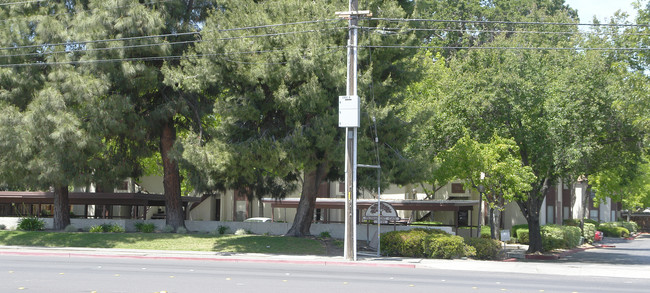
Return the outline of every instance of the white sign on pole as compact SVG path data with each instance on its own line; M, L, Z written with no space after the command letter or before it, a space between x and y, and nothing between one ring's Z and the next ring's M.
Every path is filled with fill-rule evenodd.
M360 101L359 96L353 95L355 96L339 96L339 127L360 127Z

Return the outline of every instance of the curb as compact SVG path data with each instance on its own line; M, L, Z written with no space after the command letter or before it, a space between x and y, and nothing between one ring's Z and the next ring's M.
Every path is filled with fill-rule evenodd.
M79 253L65 252L35 252L13 251L0 251L0 255L29 256L69 257L113 258L118 259L138 259L161 260L205 261L218 262L249 263L291 264L310 265L335 266L352 266L375 267L406 268L416 268L416 264L409 264L379 263L364 261L359 261L353 262L349 261L327 260L297 260L275 259L243 258L204 257L176 256L144 255L108 254Z

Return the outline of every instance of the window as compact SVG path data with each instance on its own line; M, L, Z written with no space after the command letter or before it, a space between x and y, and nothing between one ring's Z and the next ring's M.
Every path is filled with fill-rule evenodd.
M462 183L452 183L451 185L452 193L465 193L464 187Z

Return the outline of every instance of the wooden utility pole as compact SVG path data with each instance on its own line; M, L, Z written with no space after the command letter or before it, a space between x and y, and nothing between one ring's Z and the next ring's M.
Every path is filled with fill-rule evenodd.
M357 131L360 124L360 105L359 98L357 94L357 53L358 35L357 30L358 18L362 15L367 16L371 15L369 11L358 11L358 0L349 0L349 11L336 13L338 16L349 19L349 34L347 56L347 77L346 96L339 97L339 127L345 127L346 146L345 159L345 196L346 200L345 209L345 223L344 256L345 260L357 261L356 233L357 221L357 207L356 203L357 195Z

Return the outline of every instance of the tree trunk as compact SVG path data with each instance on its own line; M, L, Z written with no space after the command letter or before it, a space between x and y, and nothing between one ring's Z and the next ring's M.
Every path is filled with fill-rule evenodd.
M500 240L500 222L501 218L500 216L501 212L499 209L495 208L490 208L490 222L491 234L491 238L496 240Z
M547 176L544 180L541 186L538 190L535 189L529 193L528 198L523 201L516 201L520 208L528 223L529 229L529 248L527 253L542 252L543 250L539 217L540 215L540 210L548 189L548 185L550 180Z
M319 186L325 176L329 170L328 163L324 162L317 165L316 169L312 170L305 174L305 178L303 185L300 201L296 213L292 226L285 235L286 236L301 237L310 235L310 229L313 218L314 210Z
M70 209L68 195L68 186L58 186L54 188L54 201L53 224L53 230L64 230L70 223Z
M489 225L491 230L490 235L492 239L498 239L496 236L495 232L494 213L494 209L495 208L491 207L489 209Z
M169 157L169 154L176 140L176 131L174 127L174 123L172 119L169 119L163 126L160 137L160 149L163 165L163 185L164 189L166 224L172 227L176 230L181 227L185 228L184 221L184 213L182 207L180 184L180 176L178 164L177 162Z

